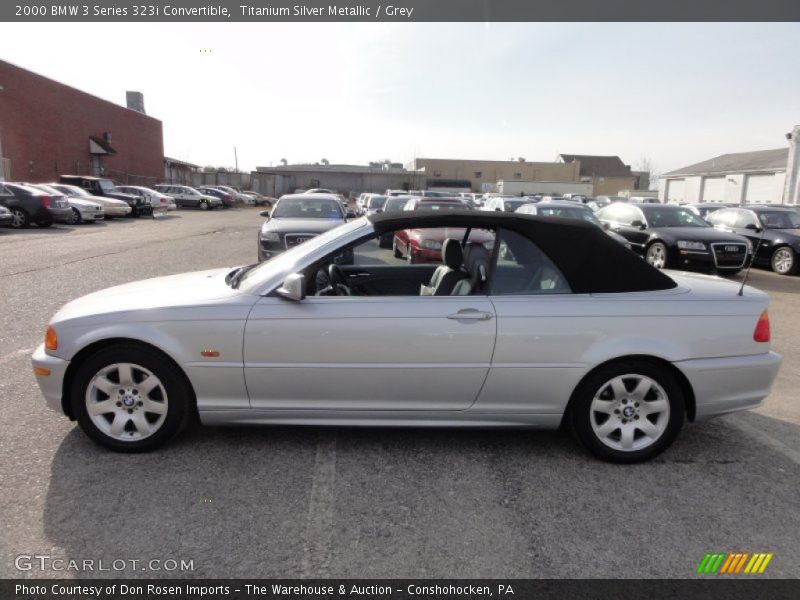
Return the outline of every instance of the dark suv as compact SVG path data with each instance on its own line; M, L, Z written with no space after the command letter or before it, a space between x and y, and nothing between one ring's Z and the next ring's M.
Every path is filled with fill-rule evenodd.
M55 222L67 223L71 221L73 213L66 199L62 196L53 197L40 190L17 183L0 183L0 205L4 206L10 210L12 214L11 227L16 228L27 228L32 223L42 227L49 227Z
M124 201L131 207L130 217L139 217L143 215L152 215L153 209L148 199L130 194L123 193L117 190L113 181L109 179L90 176L68 175L62 175L60 178L60 183L78 186L97 196L103 196Z

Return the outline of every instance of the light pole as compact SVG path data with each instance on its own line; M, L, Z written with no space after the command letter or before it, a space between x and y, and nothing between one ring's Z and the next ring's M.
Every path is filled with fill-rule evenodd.
M3 159L2 146L2 130L0 127L0 181L5 181L5 163ZM0 92L4 91L4 86L0 85Z

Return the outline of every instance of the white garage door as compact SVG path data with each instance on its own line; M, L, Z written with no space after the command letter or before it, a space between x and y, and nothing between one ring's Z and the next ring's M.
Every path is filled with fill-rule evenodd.
M725 177L708 177L703 180L702 202L720 202L724 200L725 196Z
M667 181L666 196L667 201L672 202L680 202L685 200L685 180L681 179L671 179Z
M751 175L746 177L746 184L745 201L748 203L769 203L775 201L774 195L775 179L774 175Z

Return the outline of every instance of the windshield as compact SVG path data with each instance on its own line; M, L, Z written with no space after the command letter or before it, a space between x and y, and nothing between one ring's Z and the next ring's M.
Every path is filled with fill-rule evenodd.
M584 209L576 207L548 207L540 204L537 210L537 214L541 216L549 216L563 218L581 219L592 223L599 226L601 225L599 220L590 209Z
M800 229L800 215L793 211L767 211L758 213L764 227L768 229Z
M106 179L101 179L100 181L99 179L99 184L102 190L105 191L110 191L114 189L115 187L114 183L110 180Z
M530 203L529 201L523 200L505 200L504 203L506 212L513 212L522 205Z
M335 200L322 198L318 199L310 198L295 199L287 198L279 201L277 205L271 214L271 218L302 218L313 219L318 218L323 219L342 220L344 217L340 203Z
M71 195L82 196L88 197L92 195L87 191L79 187L70 185L56 185L54 187L63 193Z
M387 197L383 196L373 196L368 200L367 207L370 209L376 209L383 208L387 201Z
M708 223L691 211L686 209L673 210L661 208L646 209L644 213L650 226L655 228L660 227L711 227Z
M407 202L407 198L399 197L393 197L386 200L384 207L384 212L399 212L403 210L403 208Z
M369 222L364 218L360 218L343 224L314 237L275 256L259 264L245 274L240 282L239 289L249 293L255 291L268 279L278 273L286 271L291 268L298 259L308 253L312 253L337 238L346 236L353 231L363 227Z
M459 202L443 202L439 203L435 202L420 202L417 206L416 211L428 211L449 210L464 209L469 207Z

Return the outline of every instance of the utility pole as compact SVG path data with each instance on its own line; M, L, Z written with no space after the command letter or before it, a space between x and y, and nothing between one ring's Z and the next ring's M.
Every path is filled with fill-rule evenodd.
M235 168L236 172L238 172L239 171L238 166L238 160L237 149L235 145L234 148Z

